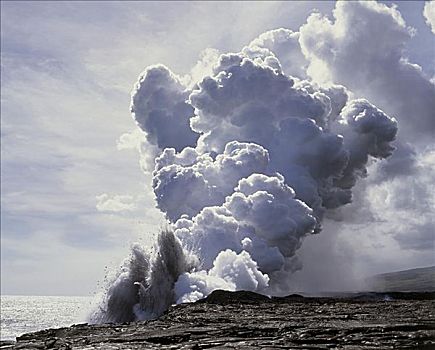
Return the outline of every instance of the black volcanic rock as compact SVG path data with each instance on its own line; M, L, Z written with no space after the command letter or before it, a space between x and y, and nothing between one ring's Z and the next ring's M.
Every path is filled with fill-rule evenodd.
M248 291L235 291L235 292L220 290L214 290L210 295L203 299L197 302L201 303L218 304L224 305L229 304L236 304L240 303L245 304L251 304L266 303L272 300L268 297L254 292Z
M417 293L401 293L387 300L380 298L363 298L359 295L342 298L315 298L296 295L280 298L272 298L249 292L233 292L215 291L207 298L195 303L172 306L159 320L121 324L87 325L76 325L68 328L52 329L24 335L18 338L15 346L6 346L0 349L65 349L86 350L103 349L108 350L125 349L324 349L435 349L435 301L426 293L423 298Z

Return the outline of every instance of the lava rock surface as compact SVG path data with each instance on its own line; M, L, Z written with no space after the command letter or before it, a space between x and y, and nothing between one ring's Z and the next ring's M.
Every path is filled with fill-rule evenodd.
M106 350L129 349L304 349L435 349L435 293L374 293L348 296L340 298L315 298L296 295L279 298L271 298L250 292L237 292L215 291L206 298L195 303L177 305L170 308L163 316L156 320L123 324L113 324L95 325L79 324L66 328L44 330L39 332L26 334L18 338L15 344L0 343L0 349L66 349L87 350L102 349Z

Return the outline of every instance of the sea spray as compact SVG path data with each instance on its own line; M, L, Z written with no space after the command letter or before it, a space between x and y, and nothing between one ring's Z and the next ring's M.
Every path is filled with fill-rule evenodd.
M115 323L130 322L136 320L142 320L153 319L161 315L176 299L174 292L174 285L180 275L187 271L191 271L198 264L194 256L181 247L180 242L169 229L162 229L157 237L157 241L152 250L146 251L137 244L133 245L129 256L124 262L113 280L108 283L103 299L95 310L90 316L90 323Z

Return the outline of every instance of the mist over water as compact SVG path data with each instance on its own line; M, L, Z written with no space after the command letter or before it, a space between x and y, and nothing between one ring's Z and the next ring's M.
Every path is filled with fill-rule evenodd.
M317 279L314 268L312 276L303 276L303 264L298 254L306 239L315 240L317 235L323 235L322 224L327 216L351 202L356 184L368 175L367 167L375 160L383 160L392 156L398 127L395 117L349 89L331 79L323 82L313 79L323 68L325 75L334 73L334 69L327 70L327 55L323 67L319 57L325 53L312 46L313 22L325 20L313 14L299 33L286 29L273 30L262 34L239 52L219 54L209 49L187 78L179 76L163 65L150 66L141 74L132 92L131 113L144 135L141 144L141 164L146 172L152 173L152 184L157 206L165 215L169 225L159 235L153 249L147 250L136 244L116 277L109 285L102 301L91 317L92 322L121 322L157 318L173 303L192 302L205 297L216 289L253 291L269 295L289 294L304 279ZM359 6L371 15L385 16L386 11L395 12L382 4L337 4L336 18L337 24L346 15L341 8ZM392 14L392 25L403 26L400 18ZM322 237L324 249L329 249L328 240L339 236ZM329 227L338 227L338 221Z

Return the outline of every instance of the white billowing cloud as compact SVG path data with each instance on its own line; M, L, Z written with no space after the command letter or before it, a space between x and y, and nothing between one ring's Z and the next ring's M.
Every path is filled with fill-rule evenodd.
M228 249L219 253L215 260L211 269L207 272L203 270L196 272L181 274L174 286L176 295L180 296L176 303L191 302L196 301L205 297L214 290L221 289L232 291L240 290L261 291L268 287L269 277L258 269L257 264L245 250L238 254L233 251Z
M374 157L385 158L389 152L377 153L365 148L352 147L345 149L342 144L342 138L331 131L333 123L341 125L350 130L355 129L353 133L348 133L347 143L351 143L352 138L357 137L371 142L385 142L385 146L393 140L397 127L394 121L384 114L386 123L383 127L381 118L376 119L372 114L375 110L367 103L368 108L358 120L364 120L367 126L370 122L375 130L390 127L387 135L374 135L369 137L370 130L353 126L339 120L348 117L339 115L349 96L343 87L333 86L322 88L307 81L296 81L282 73L279 69L272 68L264 61L253 61L242 54L221 55L220 63L215 69L215 75L204 79L190 95L190 102L195 108L195 115L191 120L192 128L201 134L197 144L200 151L220 152L228 141L235 139L247 142L254 142L266 148L270 156L270 168L283 174L287 183L295 189L297 196L314 209L318 217L322 216L323 207L330 207L329 203L336 207L349 202L352 184L344 186L337 185L342 174L351 175L361 169L353 169L353 162L347 167L349 156L355 158L356 152L363 152L358 156L363 165L367 162L369 153ZM360 110L354 110L355 116L359 115ZM361 138L358 134L365 134Z
M191 70L189 74L182 78L182 80L185 84L191 88L205 77L211 75L214 67L218 60L220 55L218 50L213 48L208 48L200 52L200 57L196 64Z
M136 209L135 197L128 195L110 195L105 193L100 195L96 196L97 202L96 207L98 211L107 212L114 212L131 211Z
M204 270L194 272L181 274L174 286L174 290L177 296L181 296L177 299L177 303L195 302L196 301L204 298L212 292L219 289L230 291L235 291L236 287L234 283L229 282L218 276L213 275Z
M427 24L431 29L432 33L434 33L435 35L435 1L431 0L433 1L426 1L425 4L423 12L423 15Z
M153 186L160 209L167 214L168 218L174 222L183 215L195 216L203 207L222 204L226 196L232 193L239 180L255 172L265 172L269 161L269 154L262 146L234 141L227 144L223 153L218 155L214 160L209 154L200 154L195 149L188 147L178 154L172 149L165 149L160 156L156 158L156 165L154 173Z
M337 180L343 188L352 188L355 184L358 176L366 176L367 172L366 167L369 155L375 158L388 158L393 152L394 148L390 143L395 140L397 129L397 123L395 119L388 116L382 111L364 99L353 100L345 106L341 114L342 121L337 127L337 131L342 133L344 137L344 142L347 148L351 150L349 162L342 176ZM347 128L341 128L346 124Z
M189 128L189 119L193 113L193 109L187 102L189 91L180 81L179 77L175 76L169 69L162 65L148 67L141 75L132 92L131 112L139 127L146 132L146 137L150 144L155 145L161 149L168 147L172 147L177 150L181 150L185 147L195 145L198 136Z
M325 212L351 202L352 188L358 179L367 175L366 167L370 158L382 159L390 156L397 129L397 122L365 99L352 100L346 88L335 84L324 86L287 75L276 54L282 56L286 47L294 49L297 55L298 34L279 29L262 35L239 53L221 54L217 60L214 51L209 52L210 59L203 59L207 76L198 73L199 81L191 86L191 91L183 85L178 77L163 66L153 66L146 69L135 88L132 99L132 115L147 135L147 143L156 146L153 186L158 208L166 215L183 247L197 256L198 263L193 270L184 272L175 288L178 301L190 301L203 297L216 288L235 290L242 288L257 291L279 291L291 273L302 268L296 254L306 236L321 231L321 222ZM296 68L289 67L291 60L286 62L287 70L303 70L303 59ZM124 135L125 142L135 138ZM224 270L225 263L234 267Z
M199 147L204 150L220 152L226 143L235 139L242 141L253 141L262 145L270 142L270 136L277 129L277 125L280 121L291 117L306 118L311 118L317 121L319 125L324 125L330 109L329 101L317 93L312 94L305 90L294 87L294 81L289 77L283 74L278 68L269 66L268 62L254 61L242 54L229 54L221 56L219 64L215 69L216 74L205 78L199 85L199 89L192 92L190 96L190 102L195 109L195 115L191 120L192 129L202 134L198 142Z
M263 33L251 42L244 50L243 52L255 54L255 51L260 51L263 49L268 49L277 57L285 74L302 79L306 77L306 69L308 62L302 53L299 42L299 33L291 31L290 29L281 28L279 29L273 30Z
M206 207L197 215L191 219L183 217L175 223L175 233L189 249L196 250L200 260L202 268L207 270L211 268L215 259L222 250L229 249L239 253L243 250L248 251L257 263L262 271L267 273L279 270L283 267L285 259L293 256L300 245L304 236L314 232L317 223L310 208L301 201L295 199L295 192L285 184L282 176L271 177L259 174L252 174L248 178L240 180L233 194L227 197L221 206Z
M307 81L294 80L283 74L278 60L268 60L270 52L266 51L264 56L252 57L251 53L227 54L222 55L211 76L204 78L190 94L189 101L196 110L191 122L192 129L201 134L196 148L188 147L178 153L173 149L166 149L156 159L153 184L158 206L174 224L175 234L187 249L196 253L201 264L193 274L185 274L178 288L187 294L179 296L179 300L193 300L205 295L218 285L234 289L234 284L219 281L216 275L209 275L221 252L230 249L235 255L246 251L257 264L260 271L268 274L274 290L279 290L280 280L300 267L295 255L307 235L319 231L323 212L329 208L339 207L351 201L352 189L358 178L367 175L366 165L370 157L382 159L390 156L394 148L389 144L394 140L397 129L396 121L367 101L362 99L349 101L346 89L340 86L320 87ZM185 287L191 282L192 288Z
M332 21L318 13L312 14L300 30L300 41L303 53L309 61L308 74L319 82L330 81L344 85L358 95L366 98L388 113L395 116L400 123L400 133L417 142L422 142L426 139L432 137L435 131L435 87L423 73L418 65L410 63L405 55L406 42L414 35L414 30L407 26L396 7L370 1L339 1L333 13L334 17Z

